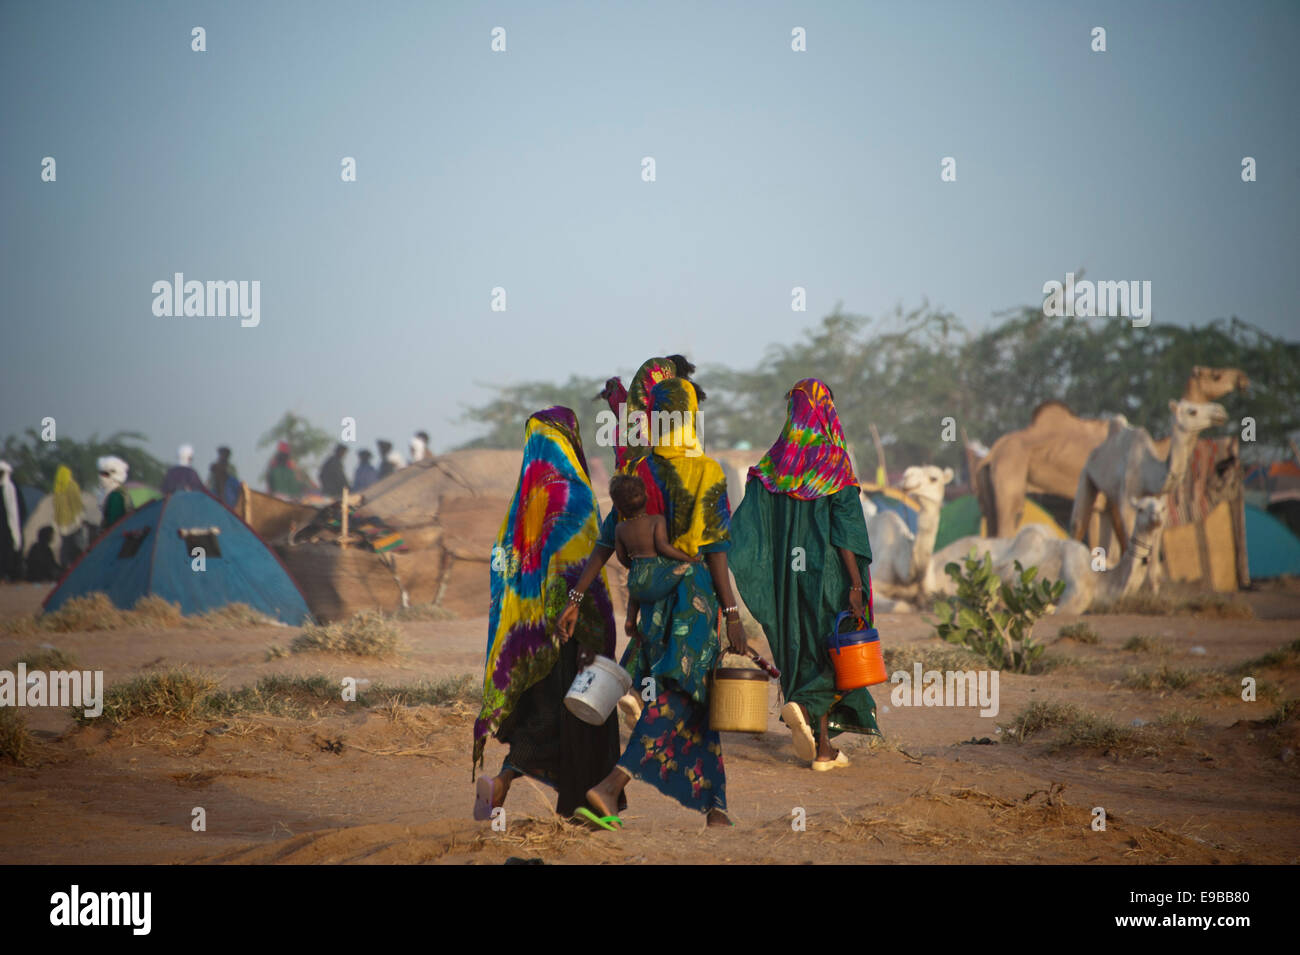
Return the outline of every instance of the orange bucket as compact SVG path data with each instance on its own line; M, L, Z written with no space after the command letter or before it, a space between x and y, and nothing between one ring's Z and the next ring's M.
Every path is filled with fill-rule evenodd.
M873 628L864 628L840 634L840 626L845 618L854 616L849 610L838 614L834 628L828 639L829 650L836 677L836 689L844 692L887 682L888 678L877 630Z

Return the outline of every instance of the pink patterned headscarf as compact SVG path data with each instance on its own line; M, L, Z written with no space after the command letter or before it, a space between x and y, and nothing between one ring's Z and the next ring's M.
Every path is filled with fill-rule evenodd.
M838 416L829 389L820 380L809 378L798 381L788 394L788 418L781 435L758 464L749 470L748 478L758 478L769 491L788 495L800 500L810 500L833 494L857 483Z

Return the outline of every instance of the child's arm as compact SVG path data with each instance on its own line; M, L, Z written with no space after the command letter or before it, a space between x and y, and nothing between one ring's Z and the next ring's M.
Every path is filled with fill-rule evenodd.
M700 562L701 558L697 556L693 557L673 546L668 540L666 522L662 515L656 515L654 520L653 533L655 549L658 554L671 559L684 562Z
M629 638L640 641L640 635L637 626L637 620L639 612L639 604L636 600L629 599L627 605L627 610L624 631Z

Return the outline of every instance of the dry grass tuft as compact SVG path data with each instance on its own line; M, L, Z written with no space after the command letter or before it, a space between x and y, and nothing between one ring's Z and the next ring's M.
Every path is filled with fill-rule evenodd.
M395 655L398 649L399 631L381 614L373 610L359 611L345 622L322 625L310 624L303 627L301 635L293 640L289 648L291 653L314 652L332 652L364 657L387 657Z
M98 592L71 599L60 609L51 613L31 614L10 618L0 623L0 633L22 636L50 632L61 633L107 631L130 629L147 630L170 629L245 629L258 626L277 625L276 621L239 602L201 615L184 616L179 606L155 595L141 597L132 610L118 609L105 593Z
M1240 679L1236 676L1215 670L1190 670L1164 665L1155 670L1147 671L1129 667L1122 682L1126 688L1160 693L1169 692L1190 692L1202 697L1240 697L1243 687ZM1278 696L1280 692L1278 687L1265 681L1256 681L1256 697L1271 698Z
M1058 640L1070 640L1084 644L1094 645L1099 643L1100 637L1093 628L1082 620L1075 623L1062 627L1058 633Z
M1003 728L1010 739L1023 743L1030 737L1046 730L1057 730L1058 735L1051 748L1055 750L1071 748L1112 750L1131 747L1139 742L1138 735L1131 729L1117 725L1107 718L1083 709L1075 704L1035 701L1022 710Z
M1171 650L1165 642L1155 637L1146 635L1133 635L1123 644L1121 649L1131 652L1142 653L1167 653Z
M1270 668L1289 669L1300 665L1300 640L1295 640L1290 643L1257 657L1244 661L1232 669L1231 673L1246 675L1260 669Z
M425 705L442 706L454 703L480 703L482 698L482 681L470 673L438 680L424 681L411 685L393 686L378 684L359 696L368 706L381 705L416 706Z
M899 647L884 647L882 653L886 668L891 673L898 670L913 671L915 662L920 662L924 671L936 670L940 671L955 670L988 669L988 664L982 658L964 648L942 642L933 644L917 645L906 645Z
M23 663L29 670L71 670L76 668L76 658L72 655L48 644L36 649L22 654L15 660L11 669L16 669L18 663Z
M0 706L0 762L7 762L22 766L30 765L34 758L34 742L28 730L24 716L16 708Z
M207 695L217 686L217 681L201 673L185 669L174 669L169 671L137 677L126 683L112 686L105 692L102 715L96 718L86 717L82 710L74 710L74 717L81 723L95 722L101 719L116 726L138 717L153 717L172 720L189 721L205 715Z
M1165 616L1184 614L1213 619L1254 619L1254 612L1250 605L1236 595L1227 595L1216 593L1154 593L1142 591L1114 600L1098 600L1089 611L1095 614L1128 614Z

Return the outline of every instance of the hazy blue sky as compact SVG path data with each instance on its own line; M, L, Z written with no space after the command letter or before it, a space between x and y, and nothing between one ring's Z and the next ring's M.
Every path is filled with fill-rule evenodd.
M4 229L1 435L55 416L65 436L137 427L166 461L181 440L195 443L204 473L218 443L229 443L245 476L260 470L254 439L289 406L327 427L356 416L362 442L430 429L437 450L472 436L460 406L486 400L494 384L630 371L645 356L684 349L699 363L753 364L770 342L791 340L835 305L874 316L927 299L977 325L1005 307L1041 301L1043 283L1082 266L1091 278L1151 280L1155 322L1197 323L1232 314L1294 338L1300 228L1300 4L1281 3L546 3L0 2L0 213ZM242 329L237 318L155 318L151 285L179 271L194 280L261 280L261 326ZM957 182L940 183L941 157L957 158ZM790 289L808 288L808 312L791 312ZM341 157L357 158L358 182L340 181ZM1259 181L1241 182L1241 157L1256 157ZM508 312L489 310L492 287L507 289ZM1108 52L1090 51L1092 27L1106 27ZM191 52L191 27L206 28L207 53ZM40 181L42 157L57 159L57 183ZM794 26L807 29L807 53L790 51ZM641 181L641 157L656 158L657 182ZM489 50L495 26L507 29L507 53Z

